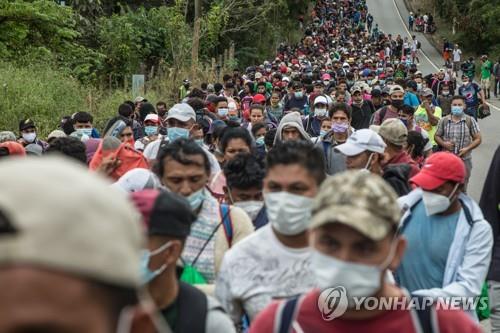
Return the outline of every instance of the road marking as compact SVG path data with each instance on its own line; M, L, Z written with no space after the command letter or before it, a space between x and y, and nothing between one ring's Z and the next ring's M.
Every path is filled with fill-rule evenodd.
M396 4L396 0L392 0L393 4L403 25L404 28L410 37L412 36L411 32L409 30L406 25L406 23L403 18L400 11ZM423 50L420 50L420 52L434 68L435 68L437 72L439 69L434 63L425 53ZM492 108L496 109L496 110L500 111L500 108L488 102L485 103ZM430 45L433 47L435 46ZM424 38L426 38L425 35Z

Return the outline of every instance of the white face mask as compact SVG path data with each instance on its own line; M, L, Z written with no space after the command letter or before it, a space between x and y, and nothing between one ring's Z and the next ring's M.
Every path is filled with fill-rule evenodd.
M314 111L315 116L322 117L326 116L327 112L328 111L324 108L316 108Z
M261 201L239 201L241 202L236 202L235 201L234 206L238 207L244 210L253 222L262 208L264 203Z
M311 217L311 211L313 199L308 197L293 194L286 192L272 192L270 193L264 193L264 201L266 206L268 219L273 228L283 235L296 235L306 230Z
M352 308L355 304L352 297L365 297L372 296L378 292L381 288L381 281L383 272L394 258L395 247L392 243L390 252L387 258L379 265L369 265L344 261L322 253L316 250L312 250L311 263L311 269L316 278L317 285L320 289L324 289L332 287L341 286L346 288L348 299L348 306Z
M441 213L447 210L451 203L450 199L452 198L458 188L459 184L456 184L453 190L448 197L440 194L432 193L434 192L423 191L423 197L422 197L427 215L429 216Z
M22 138L28 143L33 143L35 141L36 137L36 133L32 132L33 133L24 133L22 134Z

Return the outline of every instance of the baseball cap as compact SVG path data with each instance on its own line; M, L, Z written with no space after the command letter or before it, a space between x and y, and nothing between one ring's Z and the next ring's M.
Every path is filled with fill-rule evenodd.
M186 199L174 193L161 190L152 190L150 189L137 192L131 194L131 198L137 209L141 214L146 227L150 236L154 235L172 237L184 239L190 234L190 230L192 223L197 219L192 211Z
M264 95L260 94L256 94L253 98L252 102L255 103L264 103L266 101L266 97Z
M399 85L394 85L390 87L389 95L391 95L395 93L396 92L400 92L404 93L404 89Z
M331 78L330 74L326 73L322 75L322 80L327 81L331 80Z
M48 135L47 140L54 138L66 137L67 136L64 131L60 130L54 130Z
M19 124L19 130L22 131L29 128L33 128L36 127L34 121L28 118L28 119L21 120Z
M6 148L9 156L17 155L18 156L25 156L26 154L25 148L20 144L14 141L10 141L6 142L0 143L0 148Z
M372 240L378 241L387 236L390 231L396 229L399 223L401 210L397 202L397 195L387 182L377 175L357 170L353 170L337 174L324 181L313 203L311 224L309 228L313 229L331 223L340 223L348 226L356 230Z
M145 117L144 121L151 121L157 123L159 123L159 118L157 114L149 114Z
M422 75L422 72L420 71L416 71L415 74L415 76Z
M314 105L321 104L328 105L328 102L325 96L320 96L322 95L318 96L314 99Z
M28 144L25 148L26 154L29 155L38 156L42 156L43 150L41 146L35 143L31 143L33 144Z
M380 89L373 89L371 92L371 96L374 97L380 97L382 93Z
M433 96L433 91L429 88L425 88L424 90L423 88L421 95L426 97L427 96Z
M0 209L4 221L0 226L2 236L0 240L0 266L20 264L26 264L65 272L112 285L136 288L140 287L140 264L141 250L144 244L138 214L123 194L109 188L109 183L103 178L77 163L57 156L50 156L41 158L10 159L0 164L0 183L2 187L0 194Z
M362 92L362 88L360 86L356 85L354 85L351 89L351 94L355 94L357 92L361 93Z
M391 118L385 120L381 125L378 130L378 134L384 139L393 144L397 146L403 146L404 143L407 142L408 132L407 128L400 119L396 118Z
M263 75L261 74L263 73L257 72L255 74L255 79L258 79L262 78Z
M144 97L140 96L138 96L134 99L134 103L145 102L147 101Z
M420 172L409 180L410 182L425 190L434 190L446 182L450 181L462 184L465 182L466 172L465 166L462 160L454 154L447 152L436 152L427 158Z
M386 145L382 138L378 134L372 130L368 129L361 129L356 131L350 136L344 144L338 145L335 149L347 156L354 156L359 154L365 151L369 151L377 153L384 153Z
M384 95L385 93L385 95L389 95L390 91L390 87L386 86L385 86L382 91L381 93Z
M196 115L194 109L189 105L185 103L178 103L173 106L168 112L167 120L173 118L183 122L186 122L192 119L192 120L196 121Z
M136 168L128 171L117 180L112 186L119 189L129 193L134 192L141 191L147 189L156 189L160 188L161 184L158 178L154 173L149 170L142 168Z

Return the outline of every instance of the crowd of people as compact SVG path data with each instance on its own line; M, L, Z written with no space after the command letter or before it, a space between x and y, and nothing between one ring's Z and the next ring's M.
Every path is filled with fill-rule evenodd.
M187 78L179 89L179 100L173 105L139 96L118 106L116 115L99 132L90 113L80 112L64 117L45 140L37 131L36 116L20 120L18 132L0 131L0 332L432 332L481 332L476 311L459 304L451 310L436 301L449 297L478 298L488 280L493 332L500 332L500 246L496 241L500 219L500 148L495 154L479 205L466 192L472 168L472 151L482 143L478 121L486 97L480 85L464 72L460 86L447 68L434 73L423 73L417 68L420 41L381 32L363 0L317 0L304 30L304 37L298 45L280 44L275 59L224 75L221 82L207 82L194 87ZM355 309L356 296L398 300L406 305L412 297L428 298L437 302L427 308ZM331 321L335 303L324 299L324 291L341 286L346 290L345 314Z

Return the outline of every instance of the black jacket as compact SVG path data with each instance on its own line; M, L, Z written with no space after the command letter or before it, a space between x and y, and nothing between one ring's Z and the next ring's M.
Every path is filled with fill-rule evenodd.
M384 168L382 177L395 191L399 198L411 192L411 188L409 184L409 180L410 176L411 168L408 164L391 164Z
M488 280L500 281L500 199L500 145L496 151L490 166L488 174L485 181L479 205L482 210L484 217L490 224L492 228L494 241L492 258L489 271L487 277Z

